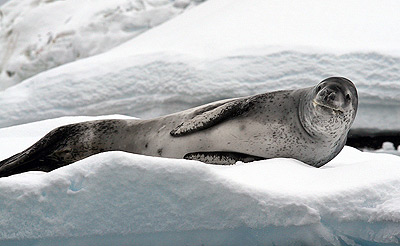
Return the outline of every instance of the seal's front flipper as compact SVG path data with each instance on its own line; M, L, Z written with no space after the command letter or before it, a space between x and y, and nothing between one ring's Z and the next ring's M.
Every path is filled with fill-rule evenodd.
M232 165L239 161L246 162L244 163L265 159L265 158L234 152L197 152L193 153L189 153L184 156L184 159L193 160L197 160L206 163L210 164L223 165Z
M239 99L227 102L217 107L204 112L202 112L191 119L183 122L178 126L171 131L170 134L175 137L186 135L195 132L211 127L230 118L240 115L247 111L250 107L251 103L251 98L245 98L243 99Z

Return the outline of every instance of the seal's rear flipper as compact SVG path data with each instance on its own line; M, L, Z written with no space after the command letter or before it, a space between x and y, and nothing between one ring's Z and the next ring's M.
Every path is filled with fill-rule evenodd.
M192 153L189 153L184 156L184 159L193 160L197 160L206 163L210 164L223 165L232 165L239 161L246 162L244 163L265 159L265 158L234 152L196 152Z
M51 165L47 160L45 165L45 161L35 157L27 155L26 151L24 151L0 162L0 177L5 177L16 174L29 171L44 171L48 172L56 168L50 168L50 166L59 166L57 165Z
M30 171L43 171L48 172L58 168L72 163L98 153L113 150L120 150L119 145L113 146L112 141L108 141L113 135L118 133L118 129L125 126L125 120L98 120L61 126L51 131L36 143L27 149L7 159L0 162L0 177L4 177L23 172ZM102 136L108 136L109 138L103 139Z
M63 126L54 129L33 145L27 149L11 157L0 162L0 177L4 177L28 171L43 171L48 172L71 163L87 156L85 152L80 153L80 146L70 146L73 144L68 144L68 141L73 142L74 138L79 137L81 130L79 124L73 124L69 125Z
M62 136L63 128L58 128L52 131L33 145L27 149L13 156L0 162L0 177L4 177L28 171L45 171L47 172L59 167L61 165L53 158L51 158L51 154L55 149L58 145L57 143Z

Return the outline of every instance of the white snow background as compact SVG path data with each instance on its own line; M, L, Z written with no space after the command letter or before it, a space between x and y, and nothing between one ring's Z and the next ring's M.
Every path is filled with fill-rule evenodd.
M399 1L315 1L209 0L194 8L196 1L145 1L147 7L135 13L123 12L141 1L98 1L86 16L81 12L89 1L45 1L11 0L0 7L0 66L1 70L0 119L0 160L26 148L56 126L92 119L81 115L121 114L144 118L157 116L220 99L248 95L281 89L292 89L314 85L328 76L343 76L352 80L359 90L360 102L355 128L400 129L400 29ZM275 159L231 166L215 166L193 161L157 158L118 152L102 153L48 173L31 172L0 179L0 245L304 245L400 245L400 157L381 153L365 153L346 146L339 156L318 170L292 159ZM180 13L184 13L142 33L126 33L123 27L136 21L140 23L159 18L158 7L171 14L160 22ZM47 47L48 37L54 38L58 36L66 39ZM5 37L11 28L16 38ZM112 21L103 18L108 14L117 18ZM128 116L112 115L100 118L119 118ZM26 54L37 54L33 58Z
M400 113L400 62L399 58L400 28L399 1L385 1L385 5L378 1L338 1L332 2L308 0L297 3L290 1L266 1L214 0L206 2L163 24L146 32L107 52L58 67L36 75L0 93L0 105L8 105L0 108L0 127L69 115L86 115L123 114L143 118L147 118L173 112L219 99L255 94L280 89L291 89L314 85L328 76L344 76L355 82L360 94L360 105L355 127L399 129ZM94 31L93 35L71 41L74 47L101 37ZM54 59L67 59L70 55L70 49L60 47ZM54 1L46 4L65 4L70 1ZM75 24L69 32L79 33ZM23 54L7 61L22 59ZM2 6L1 10L11 5L12 1ZM59 8L60 15L64 14L64 8ZM39 47L41 42L37 41L33 46ZM2 76L8 76L5 67ZM30 23L20 21L28 27ZM5 42L0 47L7 47ZM4 20L10 19L5 15ZM115 33L111 32L106 37Z
M0 6L9 1L10 0L0 0Z
M136 36L197 5L201 0L177 0L173 1L165 0L118 0L108 1L104 0L95 2L88 0L51 1L45 0L13 0L3 6L0 11L0 89L4 89L41 72L63 64L104 52Z

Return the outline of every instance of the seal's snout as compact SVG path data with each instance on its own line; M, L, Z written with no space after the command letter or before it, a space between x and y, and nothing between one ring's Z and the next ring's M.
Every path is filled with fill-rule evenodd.
M331 112L337 113L344 112L347 107L349 103L349 98L350 96L345 87L342 83L335 78L335 80L331 79L330 81L329 79L322 82L316 87L315 92L315 96L313 102L315 107L317 106L328 113Z
M328 113L333 111L333 113L337 113L344 112L351 108L356 108L358 100L357 97L357 92L353 83L349 80L345 78L341 77L332 77L326 79L322 81L315 87L314 92L314 97L313 101L314 107L317 107Z
M334 85L329 85L322 88L321 88L319 92L317 94L316 101L324 106L330 107L330 108L339 110L343 108L344 106L344 97L343 92L338 86Z

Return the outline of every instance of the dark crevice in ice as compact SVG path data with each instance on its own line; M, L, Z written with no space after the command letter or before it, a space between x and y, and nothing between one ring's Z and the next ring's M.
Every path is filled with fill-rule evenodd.
M397 130L389 130L367 129L363 129L353 129L349 132L347 141L346 145L354 147L360 149L378 149L382 148L382 144L385 142L389 142L393 143L396 149L400 144L400 130L396 131Z

